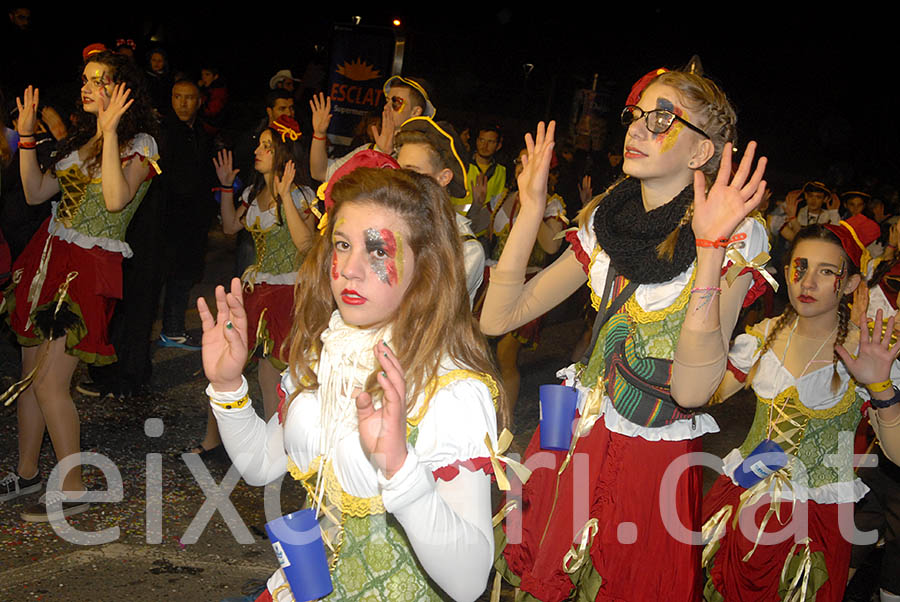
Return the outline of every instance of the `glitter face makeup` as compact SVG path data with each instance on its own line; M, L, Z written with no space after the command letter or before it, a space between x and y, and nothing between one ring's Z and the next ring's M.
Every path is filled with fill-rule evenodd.
M376 230L371 227L364 231L365 237L366 250L369 255L369 261L373 271L383 283L394 286L399 280L396 262L397 250L397 244L393 233L387 229Z
M834 292L837 297L840 298L843 284L845 276L847 272L843 261L842 259L841 266L839 272L835 274L834 288Z
M404 247L404 239L408 234L406 223L394 210L364 201L345 204L336 210L332 241L334 246L331 269L331 291L337 307L346 323L366 328L383 324L391 320L402 303L415 271L415 252Z
M660 153L665 153L673 148L679 136L680 132L684 129L684 125L680 122L676 120L667 131L660 134L656 134L656 139L661 145ZM665 98L657 98L657 108L669 111L681 117L683 116L683 110L675 106L672 102Z
M808 260L805 258L795 258L793 261L791 271L791 283L799 283L805 275L808 270Z

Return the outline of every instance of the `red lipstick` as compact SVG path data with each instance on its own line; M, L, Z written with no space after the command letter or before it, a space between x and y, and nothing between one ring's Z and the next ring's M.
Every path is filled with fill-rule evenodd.
M802 303L812 303L816 301L816 298L813 297L808 295L801 295L797 297L797 300L801 302Z
M341 293L341 299L345 304L352 305L361 305L365 303L367 299L354 290L350 289L344 289Z

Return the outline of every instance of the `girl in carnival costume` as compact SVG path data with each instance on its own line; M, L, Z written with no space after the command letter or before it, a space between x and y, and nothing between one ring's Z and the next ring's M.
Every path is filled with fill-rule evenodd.
M298 123L290 116L281 116L260 134L255 154L255 178L243 192L237 209L233 201L233 183L239 170L233 168L231 151L223 150L213 160L222 188L221 212L223 229L226 234L234 234L245 228L253 235L256 261L242 275L249 326L249 346L251 358L257 351L264 361L258 362L258 377L263 396L265 418L270 419L278 403L277 391L281 372L285 369L287 356L284 342L290 330L297 269L311 246L315 229L315 194L296 170L296 165L306 166L308 162L300 142L301 134ZM210 409L204 440L192 450L203 455L220 450L221 440Z
M572 246L557 261L523 285L527 260L542 220L554 127L539 125L536 138L526 137L528 155L519 183L521 209L498 264L493 270L481 322L486 334L502 334L549 310L588 282L598 314L591 357L559 374L578 388L580 416L569 452L541 452L537 432L526 453L526 465L534 469L520 501L512 500L503 509L510 512L498 540L506 543L497 563L498 572L521 591L523 598L556 602L574 595L577 600L654 600L693 601L699 597L699 549L673 532L699 529L702 479L699 466L687 467L686 454L700 450L700 435L718 430L713 418L692 411L707 402L723 377L730 335L742 305L750 303L766 287L761 270L768 242L762 222L746 217L760 201L765 190L763 157L752 170L755 143L751 142L735 174L730 174L736 116L724 93L711 81L695 74L657 70L644 77L634 87L622 116L627 128L623 167L626 177L592 200L579 215L579 229L568 236ZM663 487L664 475L671 465L681 477Z
M865 247L880 235L878 224L860 214L836 225L812 225L797 232L785 271L790 303L781 317L762 321L736 338L729 355L729 368L719 392L724 399L746 384L757 394L756 415L745 442L723 459L725 470L704 499L704 536L708 542L702 557L708 576L703 596L708 600L792 600L842 601L850 562L853 506L869 490L853 472L853 435L863 414L867 413L888 457L900 458L900 393L893 383L900 383L900 370L895 361L900 345L889 345L894 318L888 319L887 334L869 332L863 310L859 330L850 321L849 297L861 282L860 269L868 262ZM876 324L881 324L881 309L876 312Z
M17 470L0 480L0 500L7 500L41 489L38 458L45 429L49 431L57 459L78 458L80 447L79 416L70 395L71 379L79 359L89 364L104 365L117 359L106 333L115 302L122 294L122 260L133 254L124 237L128 224L147 192L152 177L157 174L157 145L151 135L155 122L140 72L128 59L107 51L91 55L83 69L81 95L82 109L75 131L61 143L54 172L42 173L35 154L34 129L39 100L39 89L28 87L17 103L19 111L20 170L27 203L41 204L60 191L63 199L53 207L52 215L33 238L13 267L13 282L5 294L9 324L22 346L23 379L10 394L20 393L17 408L19 435L19 460ZM67 471L63 469L62 488L47 491L37 504L24 509L23 520L47 521L47 506L60 504L65 516L88 509L78 461Z
M287 372L282 375L282 403L268 424L253 413L241 373L247 356L248 322L239 281L233 280L229 294L220 286L215 293L218 312L215 320L201 298L198 303L203 323L203 362L210 384L207 390L228 453L247 481L262 486L289 472L306 486L309 502L320 509L334 548L331 569L335 600L377 599L474 600L483 592L494 554L490 504L491 459L496 440L495 401L500 395L487 346L470 311L454 217L445 193L432 178L409 171L383 168L358 168L331 185L326 195L327 223L300 269ZM281 570L272 576L261 599L293 600Z

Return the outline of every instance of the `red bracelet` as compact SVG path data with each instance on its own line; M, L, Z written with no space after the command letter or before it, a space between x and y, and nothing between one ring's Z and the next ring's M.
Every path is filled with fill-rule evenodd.
M317 136L314 132L312 136L312 137L314 140L318 140L323 141L327 140L327 137L322 136L324 137Z
M20 139L18 142L18 148L21 149L35 149L36 147L36 142L34 141L27 142Z
M697 247L710 248L724 248L734 242L745 240L747 236L746 233L739 233L730 238L724 237L715 240L697 239L695 241Z

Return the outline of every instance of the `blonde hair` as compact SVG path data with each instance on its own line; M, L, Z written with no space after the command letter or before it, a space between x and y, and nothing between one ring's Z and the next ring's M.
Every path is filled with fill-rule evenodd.
M719 168L724 147L729 142L735 144L737 140L736 112L725 94L712 80L699 75L678 71L668 71L659 75L650 82L647 87L656 83L665 84L680 91L682 104L691 112L692 123L708 135L714 147L714 153L706 163L698 168L704 173L708 187L712 183ZM689 225L693 215L693 204L690 204L680 221L666 239L657 246L657 256L668 261L672 261L679 233L684 226ZM594 198L576 216L580 227L589 226L588 222L595 208L611 188Z
M318 384L313 367L321 348L320 336L325 329L336 306L331 290L330 275L333 248L332 235L334 225L342 207L349 204L374 205L396 212L406 224L408 232L407 244L414 256L414 274L400 305L390 320L392 325L392 347L405 373L408 403L410 407L431 382L436 381L442 360L449 359L457 365L487 374L499 381L487 344L470 309L462 258L462 249L447 193L432 178L407 170L358 168L337 182L332 189L333 208L323 235L318 237L300 269L295 290L294 318L290 340L289 367L294 381L301 384L297 391L316 389ZM366 390L376 395L381 393L373 372L367 379Z

